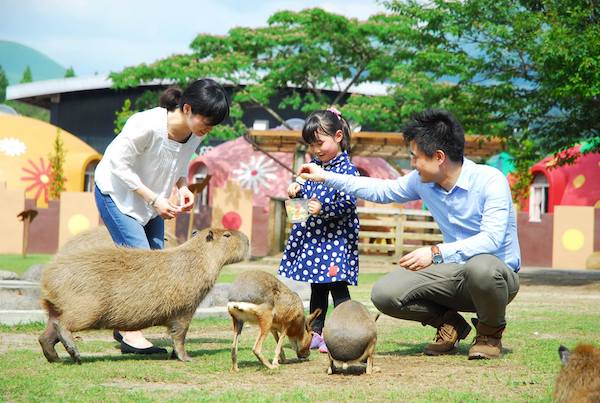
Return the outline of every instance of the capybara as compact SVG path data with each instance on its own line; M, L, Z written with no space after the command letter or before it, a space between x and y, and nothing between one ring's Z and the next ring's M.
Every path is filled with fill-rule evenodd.
M327 321L323 333L323 337L328 350L328 354L330 363L327 373L332 374L336 372L336 366L347 369L348 365L359 364L367 360L366 373L370 375L373 371L373 359L377 338L377 332L375 322L379 316L372 316L363 304L354 300L349 300L337 305Z
M239 274L229 290L229 298L228 309L233 321L233 343L231 353L233 371L238 371L237 354L238 340L245 322L256 323L259 328L259 333L252 350L260 362L270 369L278 367L279 363L285 363L285 356L282 348L285 335L287 336L299 359L303 359L308 357L310 353L310 343L312 338L311 323L322 312L318 309L306 318L302 302L299 296L274 276L262 271L247 271ZM277 343L272 364L262 355L262 345L270 330Z
M555 401L560 403L573 402L600 402L600 350L592 345L586 344L580 344L571 351L567 348L561 345L558 351L562 363L562 367L556 381L554 393L554 397Z
M50 363L59 359L54 346L60 340L75 362L80 363L80 356L72 339L71 332L92 329L119 329L129 331L138 330L162 324L168 328L174 343L173 355L184 362L190 360L184 348L185 336L196 308L213 286L223 265L240 261L247 257L249 249L249 240L242 232L215 229L205 229L180 246L165 250L146 250L117 247L109 247L58 255L43 271L41 282L42 296L41 302L49 316L47 330L38 338L44 354Z

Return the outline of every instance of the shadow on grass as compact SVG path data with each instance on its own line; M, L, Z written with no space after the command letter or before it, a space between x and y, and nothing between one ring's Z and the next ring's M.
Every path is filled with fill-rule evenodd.
M557 286L575 286L593 284L600 284L600 271L579 270L533 269L529 269L525 268L519 272L519 276L520 284L532 286L538 285Z
M393 350L385 350L387 351L376 350L376 355L385 356L426 356L423 352L424 348L429 343L408 344L410 343L395 343L400 348ZM471 344L463 342L459 344L459 345L455 352L449 355L469 356L468 354ZM513 353L513 349L504 347L502 351L504 357L509 356Z

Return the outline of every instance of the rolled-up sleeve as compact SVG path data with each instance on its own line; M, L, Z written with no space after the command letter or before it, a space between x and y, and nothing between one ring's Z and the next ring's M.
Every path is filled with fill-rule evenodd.
M133 168L136 160L147 148L152 138L152 132L141 123L139 119L135 120L129 119L116 140L111 146L114 154L110 160L110 167L112 172L127 185L128 188L133 191L141 186L142 182L139 176L135 172Z
M467 238L451 242L438 245L445 262L463 262L476 255L485 253L494 254L499 250L505 239L509 230L509 224L510 208L512 201L510 190L507 182L502 176L498 175L487 182L482 188L484 192L483 201L482 215L479 233Z

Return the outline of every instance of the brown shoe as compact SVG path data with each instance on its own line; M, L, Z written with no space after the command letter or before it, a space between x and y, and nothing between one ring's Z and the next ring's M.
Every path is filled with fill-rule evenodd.
M471 328L462 316L455 311L447 311L442 318L442 325L438 327L434 342L427 345L424 350L424 354L432 356L435 356L454 353L456 351L456 347L459 341L466 338L470 332Z
M502 354L502 345L501 341L503 330L504 332L505 327L494 327L488 326L480 322L479 321L476 325L477 334L469 351L468 358L469 360L476 359L487 359L500 358Z

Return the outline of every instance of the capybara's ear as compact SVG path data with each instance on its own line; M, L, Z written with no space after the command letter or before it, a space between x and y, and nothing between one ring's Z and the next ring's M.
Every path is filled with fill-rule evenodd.
M214 235L212 231L213 230L209 230L207 235L206 237L206 241L209 242L213 241L214 239Z
M318 316L320 315L322 309L318 308L310 314L307 319L308 327L311 328L312 324L317 317Z
M561 344L558 350L559 355L562 365L566 365L568 362L570 354L570 352L568 348L562 345Z

